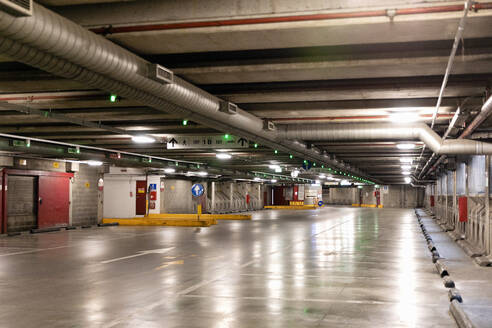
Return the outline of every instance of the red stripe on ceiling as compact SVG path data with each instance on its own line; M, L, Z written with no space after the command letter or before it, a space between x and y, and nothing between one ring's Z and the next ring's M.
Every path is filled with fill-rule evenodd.
M389 119L391 115L376 115L372 116L345 116L313 117L309 117L275 118L268 118L268 120L277 121L291 121L314 120L352 120L375 119ZM436 118L452 118L455 114L438 114ZM422 115L418 115L422 118L431 118L433 114L424 114Z
M387 16L387 10L374 10L370 11L320 14L285 16L266 17L235 19L208 21L202 21L175 23L159 24L135 25L131 25L112 27L113 26L94 28L89 30L98 34L112 34L136 32L142 32L166 30L223 26L259 24L324 20L370 17L382 17ZM406 15L451 12L463 11L465 5L448 5L444 6L422 7L398 9L395 12L396 15ZM492 2L487 2L483 3L477 3L472 6L474 11L492 9Z

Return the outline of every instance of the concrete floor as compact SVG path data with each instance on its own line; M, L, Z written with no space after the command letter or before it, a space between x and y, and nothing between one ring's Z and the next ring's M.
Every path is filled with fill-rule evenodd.
M222 221L210 228L136 227L112 227L0 238L0 327L255 327L457 327L448 313L449 302L441 280L436 273L413 210L329 207L318 210L296 211L261 211L253 214L253 221Z

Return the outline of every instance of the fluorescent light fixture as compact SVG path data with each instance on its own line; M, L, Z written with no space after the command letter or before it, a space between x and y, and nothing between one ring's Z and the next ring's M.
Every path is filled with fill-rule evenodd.
M299 170L294 170L292 171L291 172L291 177L293 178L297 178L299 174Z
M409 175L412 173L409 171L403 171L402 174L405 175Z
M154 143L156 140L153 138L149 136L145 136L142 135L138 136L134 136L132 137L132 141L136 143Z
M319 177L321 179L325 179L326 177L326 175L322 174L320 174Z
M400 157L400 162L403 163L412 163L413 159L412 158L408 158L402 157L401 159Z
M233 157L229 154L225 153L217 153L216 156L219 159L225 160L226 159L230 159Z
M280 166L276 164L271 164L270 166L269 164L269 168L273 170L280 168Z
M176 170L173 168L165 168L164 171L166 173L174 173Z
M271 183L276 183L277 181L277 179L271 179L271 181L270 179Z
M275 168L275 170L276 173L281 173L282 171L283 170L279 167Z
M390 114L388 119L392 122L405 124L406 123L415 122L419 120L420 119L420 115L418 113L414 112L409 112L405 113L398 113Z
M406 150L413 149L415 148L415 144L411 143L404 143L402 144L397 144L397 148L402 150Z
M258 177L256 177L255 176L254 181L262 181L262 179Z
M412 166L410 165L402 165L401 168L402 170L406 171L410 170Z
M94 160L89 160L84 163L88 164L90 166L100 166L104 163L103 162Z
M405 183L409 184L412 180L410 177L406 177L404 178L405 182Z
M201 176L206 176L209 174L205 171L199 171L197 174Z
M343 180L339 183L342 185L350 185L351 183L347 180Z

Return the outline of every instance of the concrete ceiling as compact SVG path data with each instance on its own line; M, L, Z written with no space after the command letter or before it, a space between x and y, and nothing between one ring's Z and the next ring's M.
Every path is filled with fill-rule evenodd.
M438 1L290 1L270 0L258 1L254 7L247 1L237 0L201 1L197 0L137 1L81 1L46 0L38 2L148 59L170 68L179 76L220 97L236 103L242 108L257 116L274 121L277 125L306 123L387 122L394 112L418 112L420 121L430 123L460 16L462 2ZM165 142L178 135L208 135L225 133L193 122L183 127L182 117L158 112L127 98L110 103L108 94L73 81L60 78L2 57L0 65L0 101L7 101L125 130L129 133L146 133L156 136L160 142L147 146L133 144L128 134L119 134L99 128L79 126L53 117L42 117L0 108L0 132L117 149L177 159L194 160L229 169L249 171L270 171L268 164L278 163L290 168L299 167L303 159L290 159L288 154L275 154L265 147L230 150L234 158L226 162L216 160L214 150L199 149L190 151L166 150ZM483 1L469 15L465 31L464 46L459 49L434 129L442 135L459 105L466 114L455 135L477 114L492 81L492 2ZM432 152L425 150L422 159L418 161L423 145L415 139L416 149L400 150L395 146L405 140L388 140L377 142L314 142L304 140L351 165L361 168L374 178L387 183L402 183L400 157L412 157L421 168ZM480 130L487 131L490 127L487 122Z

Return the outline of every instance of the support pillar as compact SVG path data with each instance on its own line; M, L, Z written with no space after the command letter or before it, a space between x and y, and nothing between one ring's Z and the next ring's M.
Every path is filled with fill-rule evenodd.
M486 253L489 257L492 253L491 244L492 234L491 230L490 209L490 193L489 189L490 163L490 155L488 155L484 158L486 159L485 164L485 211L486 211L484 220L485 228L485 247Z
M448 197L449 193L448 188L448 174L447 170L445 175L444 173L444 175L445 181L444 179L445 185L445 190L444 195L445 193L445 208L444 215L445 219L444 221L447 226L448 216Z
M234 207L233 194L234 196L234 184L232 181L230 184L230 191L229 195L230 207L231 210L235 210Z
M209 206L211 214L215 212L215 192L216 188L215 183L213 180L210 185L210 200L211 204Z
M457 176L457 172L456 169L453 173L453 182L454 180L453 187L453 213L452 226L453 230L456 230L458 217L457 214L457 192L456 188Z

